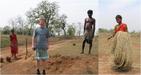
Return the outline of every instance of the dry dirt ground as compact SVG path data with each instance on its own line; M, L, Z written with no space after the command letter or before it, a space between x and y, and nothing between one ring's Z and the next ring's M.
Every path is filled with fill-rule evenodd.
M46 69L48 74L97 74L98 72L98 64L97 53L93 53L96 51L92 50L92 55L88 55L88 51L84 54L80 54L82 40L74 39L72 40L66 40L61 42L57 44L50 45L49 53L49 57L50 57L47 63L46 64ZM17 60L12 60L12 62L8 62L6 61L3 63L1 63L1 74L35 74L36 72L36 60L34 60L34 52L35 51L31 50L31 46L29 44L28 48L28 52L27 59L25 59L26 54L25 52L25 48L24 46L20 46L19 49L19 53L18 55L19 59ZM1 52L1 55L4 59L6 56L10 56L10 52L9 48L3 48ZM73 44L75 43L77 44L74 47ZM75 42L79 42L77 43Z
M84 54L80 54L81 50L82 38L77 38L69 40L62 40L57 43L50 45L48 52L49 52L49 57L47 64L46 62L46 66L47 74L93 74L106 75L104 74L111 75L120 75L118 74L125 75L129 75L127 74L136 75L140 75L140 37L135 35L136 36L132 36L133 49L133 67L131 71L127 72L117 72L112 69L112 60L111 56L110 47L111 42L110 40L108 41L107 39L108 35L104 34L98 34L100 35L93 40L93 45L92 52L89 56L88 51L88 45L86 45L85 52ZM26 55L25 46L20 46L19 49L18 60L12 60L12 62L10 62L4 61L4 63L0 63L0 69L1 74L35 74L36 72L36 60L34 60L34 52L31 48L31 45L28 45L28 50L27 59L25 59ZM6 56L10 56L10 51L9 47L7 47L1 49L1 57L5 58ZM73 44L76 44L74 47Z

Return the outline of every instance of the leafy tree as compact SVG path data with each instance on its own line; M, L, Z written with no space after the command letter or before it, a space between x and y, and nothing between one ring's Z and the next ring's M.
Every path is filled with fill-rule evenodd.
M10 26L5 26L2 31L3 34L10 34L11 29Z
M69 25L68 28L67 32L68 36L75 36L75 31L76 31L74 27L72 26L74 25Z
M50 30L51 32L52 26L50 24L52 20L53 22L53 20L56 16L58 13L58 5L54 2L51 3L45 0L46 1L41 1L43 2L39 3L37 7L28 11L26 14L28 22L31 26L30 25L31 29L35 23L36 24L38 21L38 19L40 15L44 15L44 16L46 19L46 28L47 26Z
M59 36L60 34L60 33L63 29L64 35L65 37L66 35L66 29L65 31L66 24L66 20L67 16L63 14L64 15L62 15L59 17L54 18L54 20L52 20L51 25L53 29L53 30L56 34L57 32Z
M58 33L58 36L60 36L61 28L60 20L56 18L57 19L55 19L52 21L51 26L54 26L52 28L52 32L57 33Z

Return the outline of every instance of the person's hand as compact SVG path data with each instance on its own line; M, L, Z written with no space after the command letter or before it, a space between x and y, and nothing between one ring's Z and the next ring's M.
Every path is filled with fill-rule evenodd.
M16 47L18 45L14 44L9 45L12 47Z
M9 45L12 47L13 47L13 44Z
M32 50L36 51L34 50L36 50L35 46L32 46Z
M110 37L106 39L108 40L112 39L110 38Z
M85 34L85 30L84 29L83 34Z
M94 38L94 35L92 35L92 38Z
M113 37L112 36L108 38L106 39L109 40Z
M49 45L47 45L47 49L49 49Z

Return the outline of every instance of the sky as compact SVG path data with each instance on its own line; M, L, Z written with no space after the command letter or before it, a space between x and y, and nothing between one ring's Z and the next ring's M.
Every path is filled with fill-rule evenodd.
M87 17L87 11L88 9L92 9L94 13L93 12L93 16L96 20L96 30L98 30L98 28L105 28L110 29L115 27L113 26L117 24L115 20L115 16L118 14L122 15L123 19L123 22L127 24L128 26L129 31L141 31L141 1L139 0L49 0L47 1L52 2L56 1L59 6L59 14L66 14L68 18L67 19L67 23L72 24L70 23L75 23L77 24L79 21L81 24L82 30L83 28L84 19ZM26 17L25 15L26 11L30 10L31 8L35 8L39 2L43 1L41 0L0 0L0 11L1 9L0 16L0 27L4 27L4 26L8 25L8 21L13 18L19 16ZM76 26L79 26L77 25L75 25L76 29L80 28Z
M126 23L128 27L128 30L131 31L141 31L141 26L140 28L141 24L141 1L139 0L100 0L99 3L100 3L99 10L99 27L107 27L105 28L109 27L110 28L114 26L115 24L116 26L115 16L119 14L120 15L121 15L123 19L123 23Z

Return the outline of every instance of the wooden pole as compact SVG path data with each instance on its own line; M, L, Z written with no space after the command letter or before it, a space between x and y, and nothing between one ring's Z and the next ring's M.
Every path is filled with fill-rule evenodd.
M25 59L27 59L28 52L27 47L27 38L25 39L26 43L25 41L26 50L26 54Z

